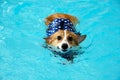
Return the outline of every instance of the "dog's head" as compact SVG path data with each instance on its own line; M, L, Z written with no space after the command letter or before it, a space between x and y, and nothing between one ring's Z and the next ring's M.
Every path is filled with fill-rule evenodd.
M86 35L81 35L78 33L76 31L74 26L78 23L78 21L76 17L66 14L62 14L56 13L58 14L54 14L46 18L46 23L45 21L46 25L50 28L47 29L47 33L48 37L46 38L45 39L47 44L52 46L54 47L56 48L54 49L58 49L54 51L60 51L58 52L64 53L68 52L74 47L79 45L86 37Z
M77 35L72 32L71 32L67 30L60 30L58 31L52 35L46 38L45 39L47 44L50 45L51 45L57 48L58 49L60 49L57 51L63 52L67 52L74 47L79 45L79 43L83 41L85 39L86 35L84 35L80 36L79 34Z

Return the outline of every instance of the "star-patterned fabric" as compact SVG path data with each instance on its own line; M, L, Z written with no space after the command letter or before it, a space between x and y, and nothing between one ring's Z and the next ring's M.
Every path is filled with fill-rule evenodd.
M59 30L67 30L72 32L77 33L73 24L69 19L63 18L57 18L53 20L48 26L48 28L46 32L47 32L47 36L50 36Z

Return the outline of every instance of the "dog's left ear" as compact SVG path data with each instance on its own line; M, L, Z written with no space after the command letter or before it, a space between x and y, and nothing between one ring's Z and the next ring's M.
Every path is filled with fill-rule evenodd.
M86 36L87 35L81 35L83 36L79 36L78 41L78 43L80 43L85 40Z

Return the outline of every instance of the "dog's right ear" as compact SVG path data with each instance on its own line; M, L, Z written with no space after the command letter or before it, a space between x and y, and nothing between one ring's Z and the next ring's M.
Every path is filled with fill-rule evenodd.
M45 40L48 38L43 38Z
M46 42L47 43L48 42L48 38L43 38Z
M48 38L42 38L47 42L45 43L50 44L52 41L50 37L46 37Z

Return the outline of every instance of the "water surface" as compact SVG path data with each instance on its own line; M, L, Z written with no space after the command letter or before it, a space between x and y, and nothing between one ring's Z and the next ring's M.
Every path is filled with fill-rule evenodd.
M91 80L120 80L120 1L118 0L107 0L96 2L98 1L92 1L86 0L88 1L72 0L50 0L52 1L46 0L0 0L0 80ZM82 34L86 34L87 36L86 40L80 45L83 47L88 47L83 54L75 59L75 63L66 65L59 64L59 59L50 55L51 53L52 52L42 47L42 45L44 42L43 38L46 37L46 27L44 23L44 18L51 14L56 13L56 12L67 13L76 16L80 20L80 24L76 26L77 30L81 32Z

